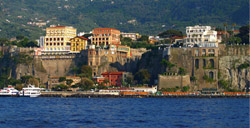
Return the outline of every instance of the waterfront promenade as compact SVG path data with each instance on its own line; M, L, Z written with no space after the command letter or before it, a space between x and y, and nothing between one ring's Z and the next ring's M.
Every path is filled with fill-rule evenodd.
M108 93L92 92L88 91L90 92L78 91L80 92L66 92L68 91L61 92L57 91L59 92L54 91L56 92L41 92L43 93L39 96L42 97L67 97L84 98L250 98L250 95L212 95L208 94L188 95L154 95L156 94L150 95L121 95L118 93Z

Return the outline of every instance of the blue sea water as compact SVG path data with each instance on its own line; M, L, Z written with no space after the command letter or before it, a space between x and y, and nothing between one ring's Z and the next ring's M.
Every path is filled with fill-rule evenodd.
M245 98L239 99L240 98L224 99L202 99L180 98L23 98L14 98L10 97L8 98L0 98L0 128L24 128L28 127L35 128L42 128L46 127L51 128L91 128L95 127L100 128L110 127L127 128L174 128L178 127L207 128L249 128L249 99Z

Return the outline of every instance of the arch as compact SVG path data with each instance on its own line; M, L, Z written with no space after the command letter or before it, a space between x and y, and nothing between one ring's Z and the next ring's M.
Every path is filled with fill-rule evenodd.
M202 56L206 56L206 49L202 49Z
M214 78L214 74L211 70L209 73L209 78L213 79Z
M206 59L203 59L203 68L206 68Z
M210 64L211 68L214 68L215 64L214 66L214 60L212 59L208 60L210 61Z
M199 59L195 59L195 66L198 70L199 66Z
M197 48L195 51L195 56L199 56L199 50Z

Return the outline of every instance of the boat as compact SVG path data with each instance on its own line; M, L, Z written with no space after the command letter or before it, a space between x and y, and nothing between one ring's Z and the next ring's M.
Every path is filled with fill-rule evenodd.
M41 89L42 88L36 87L33 85L28 85L28 87L24 88L19 92L19 96L30 97L37 97L41 95Z
M7 85L9 86L2 89L0 89L0 96L18 96L19 92L19 91L15 89L15 88L10 85Z

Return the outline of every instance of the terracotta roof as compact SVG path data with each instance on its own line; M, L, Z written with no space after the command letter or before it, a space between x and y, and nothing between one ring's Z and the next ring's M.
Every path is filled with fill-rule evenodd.
M217 34L224 34L229 32L223 31L217 31Z
M103 75L121 75L126 72L122 71L119 71L121 72L107 72L100 74Z
M89 40L87 38L80 36L76 36L76 37L69 39L71 40L76 38L80 38L85 40Z
M110 28L96 28L92 30L117 30L120 31L118 29Z

